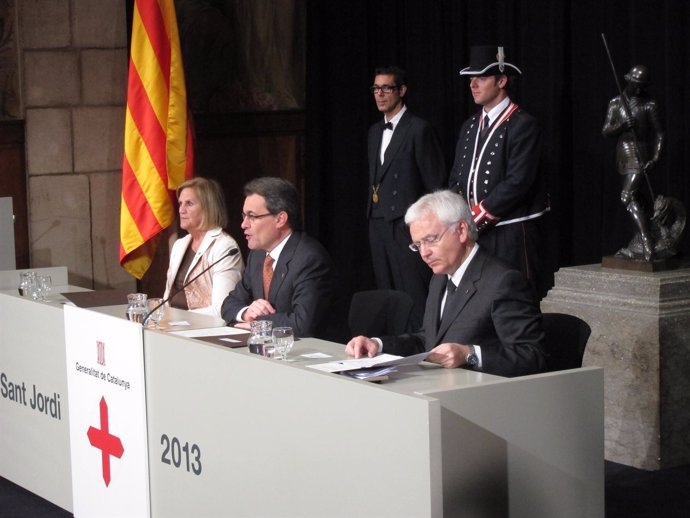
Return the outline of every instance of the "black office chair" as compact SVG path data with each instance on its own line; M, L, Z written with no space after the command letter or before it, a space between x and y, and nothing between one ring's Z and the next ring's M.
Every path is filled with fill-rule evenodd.
M348 324L352 336L362 335L367 336L377 336L398 335L406 332L413 304L412 298L405 292L393 290L370 290L357 292L352 296L348 318Z
M585 321L573 315L561 313L543 313L543 327L545 335L545 346L548 354L547 361L547 371L556 371L577 368L581 367L584 353L588 339L591 333L591 328Z

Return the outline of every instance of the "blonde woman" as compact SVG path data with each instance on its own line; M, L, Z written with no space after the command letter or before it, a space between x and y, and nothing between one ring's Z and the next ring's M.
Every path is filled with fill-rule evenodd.
M174 243L171 253L164 298L171 296L170 306L216 316L220 316L220 309L223 301L241 278L245 267L240 253L228 256L229 250L238 249L236 241L222 229L227 223L227 212L222 192L217 182L206 178L198 177L189 180L180 185L176 192L179 204L180 227L189 233ZM185 283L192 279L216 261L220 261L208 271L182 289Z

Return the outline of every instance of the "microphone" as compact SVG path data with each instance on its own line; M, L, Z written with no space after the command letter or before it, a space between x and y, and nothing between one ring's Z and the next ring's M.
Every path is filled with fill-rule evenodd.
M202 275L204 274L220 262L227 258L239 254L239 248L232 248L225 254L205 268L191 279L184 283L181 289L171 293L168 297L164 299L146 314L145 315L142 321L142 326L146 327L148 320L154 312L172 299L177 292L182 291Z

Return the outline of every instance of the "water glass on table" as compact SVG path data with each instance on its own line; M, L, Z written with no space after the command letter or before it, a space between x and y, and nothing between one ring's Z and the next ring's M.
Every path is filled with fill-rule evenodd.
M272 322L267 320L255 320L250 323L250 330L251 334L247 341L248 349L250 353L266 356L272 356L272 337L271 333L272 329Z
M18 289L19 295L23 297L36 298L35 295L37 292L37 277L36 272L32 271L22 272L20 275L20 283Z
M275 327L272 332L273 342L276 354L279 355L279 359L287 360L287 355L294 343L294 334L291 327Z
M149 321L153 323L153 329L162 329L160 323L164 316L165 310L165 306L166 305L162 304L163 300L162 298L149 298L147 301L148 310L151 312L149 317Z
M39 275L36 277L37 299L43 301L47 300L47 296L50 292L52 288L52 279L50 275Z
M146 314L148 313L147 294L141 293L132 293L127 295L128 305L126 312L126 315L129 320L133 322L142 323Z

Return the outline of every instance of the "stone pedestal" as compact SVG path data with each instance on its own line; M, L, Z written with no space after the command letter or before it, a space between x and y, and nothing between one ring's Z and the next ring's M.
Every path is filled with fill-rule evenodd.
M607 460L648 470L662 469L690 463L690 268L659 272L641 272L604 268L600 265L585 265L561 269L555 274L555 285L541 302L542 312L562 312L579 316L591 326L592 332L586 348L583 366L603 366L605 379L605 456Z

